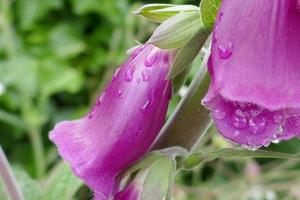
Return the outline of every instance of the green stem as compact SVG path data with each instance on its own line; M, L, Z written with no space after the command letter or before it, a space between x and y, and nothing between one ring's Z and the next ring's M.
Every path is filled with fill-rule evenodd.
M33 152L34 160L37 176L39 178L43 177L45 173L46 169L45 155L41 135L39 132L40 131L32 130L30 131L29 132L30 140L32 147Z
M11 60L17 57L18 57L18 50L16 43L17 39L15 31L13 28L11 9L11 1L9 0L0 0L1 6L1 15L2 19L0 25L3 32L3 40L5 47L6 54L8 59ZM35 164L37 175L38 177L42 177L44 175L46 168L46 166L44 154L44 150L42 140L40 133L37 128L32 128L32 124L31 126L26 119L26 115L24 115L23 116L24 121L28 123L29 124L27 129L29 133L30 140L32 145ZM24 109L29 105L25 105L25 108L21 108L23 113L24 114ZM21 95L25 97L26 97L26 94Z
M14 175L7 159L0 145L0 174L2 178L7 191L9 196L11 200L24 200L24 198L20 189L18 185Z
M245 149L239 148L223 148L225 149L220 149L207 152L200 152L194 153L185 158L181 164L183 168L187 169L191 169L205 162L214 160L218 158L226 159L239 158L267 158L288 159L295 159L299 160L300 156L300 155L277 152L273 151L259 150L253 151Z
M201 101L207 91L209 84L210 80L209 75L206 69L209 53L207 53L204 58L201 66L196 76L192 82L187 93L181 101L174 112L161 131L158 138L153 145L153 149L159 149L168 147L173 146L180 146L190 151L192 150L199 140L201 136L207 129L211 125L211 120L209 112L204 106L201 106Z
M15 39L15 37L16 39L14 30L12 27L11 23L12 19L10 9L11 5L10 7L11 2L8 0L1 0L1 9L2 15L1 26L3 33L3 42L5 46L6 53L8 58L12 58L12 57L16 56L17 52L16 51Z

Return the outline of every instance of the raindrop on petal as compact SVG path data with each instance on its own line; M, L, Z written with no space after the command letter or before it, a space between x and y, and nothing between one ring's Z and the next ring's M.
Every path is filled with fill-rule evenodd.
M247 145L243 145L241 146L249 150L254 151L258 150L260 147L261 146L255 146Z
M151 66L155 63L157 56L157 50L155 49L153 50L149 53L150 54L146 56L145 62L145 66L148 67L153 67Z
M218 45L218 49L219 57L222 59L228 59L230 56L231 58L231 56L233 52L233 45L230 41L226 47L225 47Z
M276 112L273 116L273 122L277 124L281 124L284 120L284 117L282 113Z
M247 127L248 122L246 117L235 116L234 119L233 126L238 129L243 129Z
M117 68L113 76L113 78L116 78L117 77L119 73L121 68L119 68L121 67Z
M214 110L212 114L214 119L219 120L221 120L225 118L226 117L226 113L223 111L217 109L215 110Z
M146 71L145 69L142 73L142 80L145 82L149 81L150 76L149 72L150 71L146 69Z
M133 65L134 66L130 66L126 74L126 76L125 80L129 82L132 81L134 72L135 70L135 66Z
M120 89L118 92L118 95L121 99L122 95L122 91Z
M262 132L265 128L266 123L266 119L261 117L256 117L258 118L251 118L249 121L249 125L250 129L254 134Z

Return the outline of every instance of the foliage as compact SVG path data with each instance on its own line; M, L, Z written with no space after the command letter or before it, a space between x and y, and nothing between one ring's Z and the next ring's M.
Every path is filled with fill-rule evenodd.
M126 58L126 50L136 45L135 41L144 42L148 40L156 25L132 14L136 10L141 6L142 2L125 0L0 0L0 143L13 167L18 182L26 199L86 199L92 197L91 193L71 172L68 166L60 161L55 148L48 139L48 133L57 121L76 118L83 115L88 109L120 63ZM174 200L214 199L238 199L253 200L300 199L298 188L300 184L299 159L292 160L244 158L226 155L216 157L188 171L183 170L178 173L174 190ZM202 61L200 54L189 68L189 64L199 49L191 49L189 44L199 35L187 36L182 33L189 42L185 46L180 40L180 45L189 50L187 61L177 62L175 70L171 76L185 73L178 82L179 93L172 100L169 111L169 117L183 95L185 89L189 85L197 72ZM217 149L233 147L217 135L215 130L213 126L194 150L200 149L209 152ZM211 29L214 16L217 10L216 6L221 1L215 0L204 3L200 10L204 25ZM297 139L272 145L269 149L289 153L295 153L300 152L300 143ZM197 5L199 1L180 0L143 1L145 3L153 3L178 4L187 3ZM7 199L3 185L0 180L0 199ZM166 16L164 20L177 12L160 9ZM179 69L182 62L186 65L186 69ZM152 21L163 22L161 18ZM180 89L184 81L185 85Z

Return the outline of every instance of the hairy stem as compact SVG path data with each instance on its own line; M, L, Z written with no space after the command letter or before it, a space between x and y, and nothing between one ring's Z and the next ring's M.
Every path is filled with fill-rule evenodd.
M206 65L209 57L209 53L206 53L202 62L202 65L193 81L189 87L187 94L183 98L170 118L162 129L158 137L153 146L153 149L159 149L168 147L173 146L179 146L183 147L188 150L191 151L198 141L201 136L207 129L210 126L211 122L209 111L202 106L201 105L201 101L205 94L208 88L210 80L209 75L206 69Z
M1 145L0 148L0 174L1 176L7 191L9 196L10 196L11 200L24 200L24 198L20 189L17 183L13 173L6 157L3 151Z

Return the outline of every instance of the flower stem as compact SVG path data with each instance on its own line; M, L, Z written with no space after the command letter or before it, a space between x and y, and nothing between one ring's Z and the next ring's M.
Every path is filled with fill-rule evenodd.
M0 174L4 182L4 184L11 199L12 200L24 200L24 198L20 189L17 183L10 166L6 157L3 151L1 145L0 147Z
M0 25L2 29L3 33L3 40L7 57L10 58L11 58L15 57L17 53L16 51L16 47L15 40L16 42L15 32L13 28L11 23L12 19L11 20L12 17L10 9L11 7L11 1L7 0L1 0L1 9L2 15L1 13L2 20L0 20Z
M44 154L44 150L41 136L39 132L37 131L30 131L29 134L32 147L34 159L37 176L39 178L43 177L44 173L45 175L46 166Z
M154 144L152 149L159 149L168 147L173 146L180 146L190 151L192 150L199 140L201 136L208 128L211 124L211 120L210 115L208 110L201 106L201 101L205 94L208 88L210 80L206 67L209 55L209 51L204 57L202 64L196 76L190 86L187 93L183 98L170 118L162 129L159 135Z

